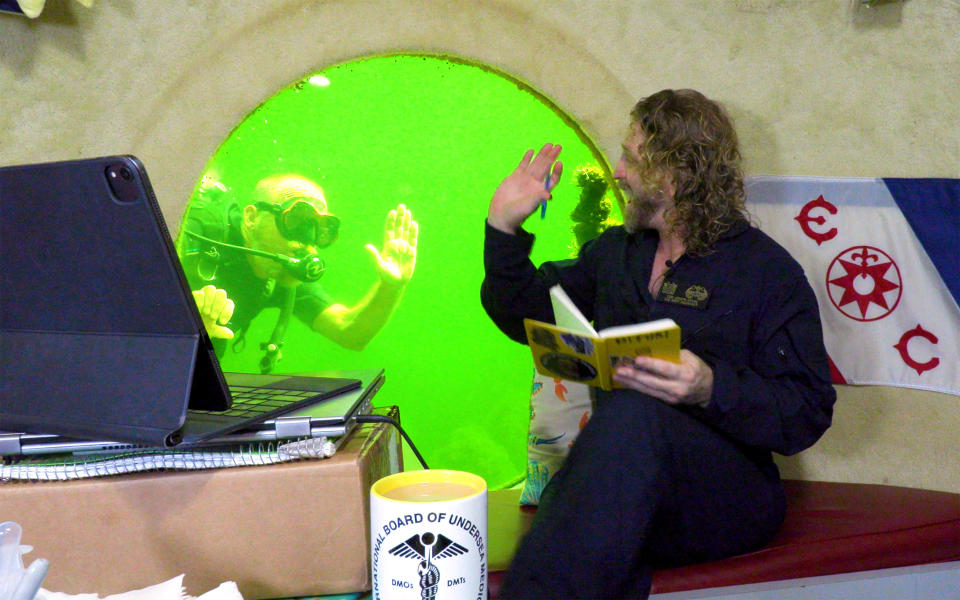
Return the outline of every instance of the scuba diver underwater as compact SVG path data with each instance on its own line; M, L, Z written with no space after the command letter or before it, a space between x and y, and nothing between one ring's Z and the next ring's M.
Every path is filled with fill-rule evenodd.
M361 351L389 320L415 270L419 225L408 208L401 203L385 215L383 247L367 244L379 276L359 302L349 307L332 299L319 282L327 266L319 253L337 240L341 220L330 212L322 189L310 179L289 173L260 178L247 200L241 200L221 182L205 177L185 216L178 244L178 253L205 326L220 357L229 345L239 352L244 346L249 325L264 309L279 308L278 319L268 340L259 343L263 354L259 366L261 373L271 373L278 362L291 316L295 316L311 329L345 348Z

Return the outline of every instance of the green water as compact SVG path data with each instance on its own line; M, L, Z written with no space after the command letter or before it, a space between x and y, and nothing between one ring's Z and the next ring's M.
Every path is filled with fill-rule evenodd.
M485 477L492 489L516 481L524 474L532 365L527 347L508 340L487 317L479 302L484 224L488 202L499 181L514 168L525 151L549 141L563 145L564 178L554 192L545 221L532 215L525 227L537 235L533 262L569 256L572 239L570 214L581 190L573 183L576 166L606 165L591 142L559 109L526 86L496 71L452 58L404 55L365 58L329 68L276 93L240 123L211 159L205 172L235 191L249 190L266 173L291 172L310 177L323 187L331 211L342 219L339 241L321 253L328 267L321 283L336 301L350 306L362 298L378 276L365 244L381 245L385 213L401 202L410 207L421 228L416 271L392 319L362 353L343 349L293 320L277 372L385 368L387 382L375 399L375 405L399 405L402 423L432 468L466 469ZM257 372L261 340L268 338L278 313L264 311L252 324L244 353L228 350L221 363L226 370ZM406 451L406 468L419 468L410 451Z

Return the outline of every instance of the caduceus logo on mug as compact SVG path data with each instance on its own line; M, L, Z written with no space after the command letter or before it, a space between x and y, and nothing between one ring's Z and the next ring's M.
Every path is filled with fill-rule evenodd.
M486 485L483 479L471 474L454 471L416 471L391 475L375 483L371 489L371 562L374 598L437 600L484 600L487 592L486 531Z
M388 553L402 558L419 559L416 569L419 580L421 598L435 598L438 590L441 572L434 561L464 554L470 552L464 547L452 541L441 534L436 535L428 532L414 536L391 549Z

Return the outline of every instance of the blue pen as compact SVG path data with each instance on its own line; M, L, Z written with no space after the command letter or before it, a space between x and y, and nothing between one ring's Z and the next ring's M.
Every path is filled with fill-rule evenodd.
M541 219L545 219L546 212L547 206L547 200L542 200L540 207L540 215ZM547 192L551 191L550 182L550 174L548 173L545 179L544 185Z

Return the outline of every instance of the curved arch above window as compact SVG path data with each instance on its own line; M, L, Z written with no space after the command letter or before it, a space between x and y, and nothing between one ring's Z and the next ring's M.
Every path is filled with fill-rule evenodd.
M489 199L500 180L514 168L526 150L550 142L563 145L564 178L554 191L544 220L535 213L525 227L536 235L534 262L568 257L576 245L571 217L586 189L576 170L591 169L594 177L609 178L609 169L597 148L577 123L547 98L519 80L487 66L456 57L419 54L394 54L362 58L310 73L270 97L239 123L210 159L187 209L186 220L206 192L214 188L228 201L242 207L254 201L253 188L267 175L294 174L315 182L322 189L328 210L340 220L339 240L319 253L327 266L320 284L333 302L351 306L361 300L378 278L367 244L382 246L386 213L401 203L411 209L420 226L417 268L392 318L362 352L345 350L294 319L290 323L277 372L298 372L343 369L386 368L389 383L377 398L377 404L398 404L412 435L433 466L465 469L481 474L494 484L522 472L532 365L527 349L506 339L489 321L478 301L482 275L483 224ZM276 309L260 310L244 333L243 343L229 346L221 359L226 370L255 370L277 320Z

